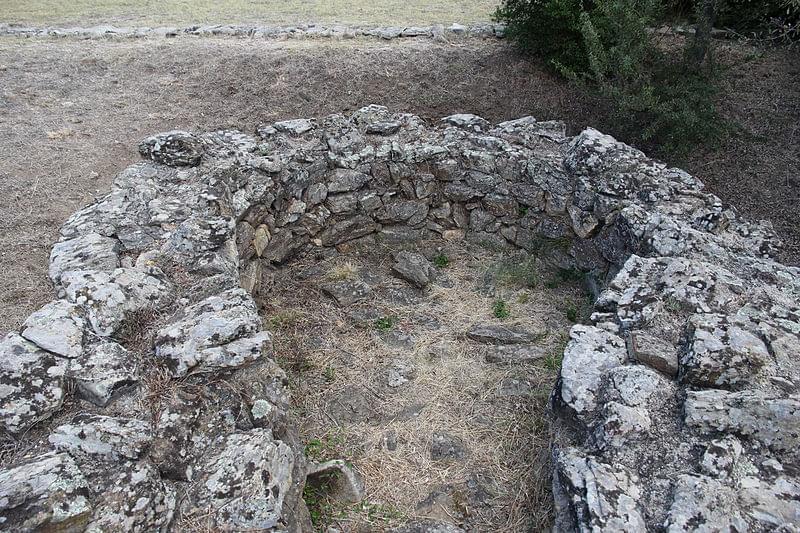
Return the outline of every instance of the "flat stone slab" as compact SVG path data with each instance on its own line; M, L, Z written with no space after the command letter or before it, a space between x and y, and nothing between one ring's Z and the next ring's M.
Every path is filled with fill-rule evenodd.
M76 358L82 355L85 324L82 309L78 306L63 300L58 300L49 303L29 316L24 323L21 335L41 348L61 356L69 358Z
M321 287L323 291L336 301L339 306L346 307L364 300L370 295L372 291L369 285L360 279L348 279L346 280L341 280L324 283Z
M172 293L171 285L159 278L137 269L129 268L119 268L110 272L88 271L73 271L65 273L61 279L66 291L67 300L82 307L85 311L88 321L97 335L109 337L120 329L125 322L133 313L147 309L156 310L162 308L168 303Z
M140 456L148 445L151 438L150 424L142 420L98 415L78 415L68 424L62 425L56 428L49 438L49 442L59 451L65 451L74 457L88 457L95 461L118 462L123 459L134 460Z
M485 357L486 362L500 364L521 364L530 363L547 357L551 353L547 349L541 346L533 345L502 345L489 347Z
M504 345L507 344L530 344L541 338L541 333L533 333L515 326L493 325L474 325L467 333L467 337L474 341L486 344Z
M198 476L189 493L192 508L206 513L209 508L215 511L209 518L215 526L222 529L263 530L280 529L284 524L284 514L283 503L293 484L300 480L293 480L294 460L291 449L284 443L274 439L270 430L254 430L247 433L231 434L208 451L198 465Z

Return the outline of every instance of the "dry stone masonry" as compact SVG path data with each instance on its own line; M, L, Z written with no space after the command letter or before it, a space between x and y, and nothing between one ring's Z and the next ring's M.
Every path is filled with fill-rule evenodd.
M120 27L109 24L89 27L34 27L15 24L0 23L0 36L96 39L153 38L175 38L181 36L228 37L277 40L300 39L335 39L374 38L388 41L396 39L421 38L440 42L467 37L490 38L503 38L505 34L505 25L499 23L479 22L466 25L455 23L448 25L437 24L425 26L351 26L339 24L299 24L290 26L215 24L192 25L180 27L174 26L146 27Z
M745 222L687 173L650 160L640 152L590 128L569 138L562 123L523 118L495 125L473 115L454 115L431 127L417 117L372 105L347 116L282 121L261 127L255 135L231 130L197 134L177 130L148 138L138 147L144 159L118 174L109 195L71 216L51 254L50 275L58 295L0 343L0 421L5 432L27 445L0 469L0 528L4 530L164 531L179 522L224 530L309 531L308 513L300 496L309 470L288 413L288 381L271 354L271 338L259 319L253 296L269 299L271 269L310 248L338 246L366 236L398 242L427 238L468 239L494 248L516 247L547 256L563 268L581 270L598 293L591 322L573 327L551 398L553 483L557 531L796 531L800 526L800 271L772 260L778 243L768 224ZM532 360L542 355L516 350L514 342L530 343L529 333L503 327L478 327L463 334L497 348L497 360ZM429 283L436 272L412 253L396 255L395 272L419 286ZM338 301L357 301L370 289L344 281L326 288ZM462 454L461 444L442 434L430 454ZM403 530L460 531L454 524L412 524Z

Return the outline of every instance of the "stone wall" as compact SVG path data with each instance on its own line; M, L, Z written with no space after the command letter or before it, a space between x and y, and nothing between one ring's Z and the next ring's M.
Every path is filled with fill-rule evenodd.
M503 38L505 34L505 24L481 22L464 25L456 23L446 26L439 24L424 26L355 26L336 24L302 24L282 26L243 24L210 24L182 26L142 27L120 27L107 24L89 27L37 27L0 23L0 36L96 39L142 38L173 38L182 36L227 37L277 40L298 39L353 39L358 37L375 38L386 40L413 38L426 38L441 42L464 37L495 38Z
M69 218L51 255L50 273L58 296L0 343L0 420L7 432L22 439L41 436L28 455L18 456L0 472L0 518L5 528L56 527L105 530L166 529L179 506L184 520L202 516L219 528L299 531L307 527L307 513L299 495L306 474L302 448L287 416L288 396L286 377L270 356L270 336L261 326L252 295L269 298L270 269L311 247L339 246L363 237L412 242L422 238L470 239L495 247L518 247L550 257L558 266L582 270L599 294L590 324L574 326L552 397L554 486L559 531L723 530L791 530L800 523L797 444L800 431L800 371L794 360L800 346L800 272L770 259L778 243L767 224L746 223L685 172L669 168L592 129L567 138L563 124L526 118L495 125L472 115L454 115L432 128L417 117L371 105L349 116L284 121L260 128L256 136L233 131L203 133L169 132L144 140L139 148L145 160L120 173L109 195Z

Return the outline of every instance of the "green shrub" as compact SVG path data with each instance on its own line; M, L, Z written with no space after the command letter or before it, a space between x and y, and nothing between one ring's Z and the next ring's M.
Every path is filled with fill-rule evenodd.
M583 0L505 0L495 13L495 18L507 24L506 35L513 40L523 49L547 59L551 66L562 65L572 69L583 70L587 65L586 56L581 39L581 26L580 15L582 11Z
M630 143L675 154L681 154L701 143L710 143L720 138L727 130L714 105L717 94L716 78L710 64L707 43L698 41L702 53L691 56L700 59L690 64L682 55L660 49L656 44L651 29L659 23L663 14L663 0L600 0L570 3L565 0L506 0L496 14L498 19L507 23L509 36L523 49L538 54L560 74L594 94L606 108L607 122L614 125L615 135ZM544 24L557 15L558 21L553 28L536 33L533 23ZM556 30L563 40L556 46L543 43Z

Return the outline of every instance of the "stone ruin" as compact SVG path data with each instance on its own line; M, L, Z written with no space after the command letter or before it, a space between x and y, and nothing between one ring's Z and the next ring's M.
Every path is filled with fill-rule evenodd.
M51 254L49 273L58 295L0 343L0 422L20 450L7 456L0 471L0 528L9 531L166 531L175 517L204 516L219 530L310 531L309 517L301 496L308 466L290 418L287 376L270 356L271 335L263 329L253 297L269 298L263 279L269 269L312 247L333 247L375 233L394 239L466 239L550 254L561 266L582 270L597 295L590 323L573 326L550 402L553 421L552 466L556 531L797 531L800 526L800 364L800 271L772 259L779 244L768 223L746 222L684 171L668 167L592 128L568 138L563 123L524 118L494 125L474 115L453 115L431 128L418 117L371 105L348 116L283 121L259 128L256 136L229 130L198 134L175 131L145 139L138 148L145 159L118 174L108 195L71 216ZM159 390L171 387L180 389L159 405ZM161 320L150 341L145 333L154 316ZM457 527L440 525L428 531L461 531Z

